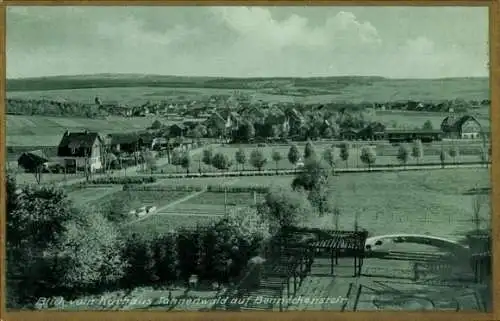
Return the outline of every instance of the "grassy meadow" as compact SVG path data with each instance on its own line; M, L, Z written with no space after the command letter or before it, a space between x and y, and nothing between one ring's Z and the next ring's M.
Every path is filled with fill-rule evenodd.
M369 173L357 173L341 174L332 178L330 183L332 202L340 211L338 226L342 229L353 229L355 217L358 216L360 226L367 229L373 235L392 233L412 233L438 235L458 240L465 232L474 228L473 217L473 201L475 197L481 197L481 206L482 227L489 225L490 213L490 203L488 195L476 196L469 194L470 189L490 186L490 175L488 170L484 168L450 169L424 171ZM252 193L228 193L225 198L224 193L205 192L164 212L153 215L138 223L133 227L138 229L155 228L160 230L169 229L173 226L186 226L206 222L207 220L220 218L224 211L224 203L226 199L228 208L240 207L252 205L254 201ZM293 176L253 177L231 178L231 187L260 186L290 186ZM316 227L335 227L335 218L331 213L320 218L313 214L307 224ZM186 184L201 186L225 182L224 178L200 178L191 180L185 179ZM163 185L182 184L182 181L166 179L157 183ZM257 194L257 201L262 200L263 195Z
M6 125L7 129L6 142L8 146L57 146L65 130L76 131L86 130L93 131L97 131L101 133L117 133L138 130L143 130L150 126L157 117L137 117L133 118L115 117L108 117L108 119L97 119L79 118L59 117L37 116L7 115ZM162 123L168 124L167 120L161 119Z

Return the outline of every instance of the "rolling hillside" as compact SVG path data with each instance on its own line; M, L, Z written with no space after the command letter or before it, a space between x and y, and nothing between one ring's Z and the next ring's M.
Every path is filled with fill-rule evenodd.
M213 94L229 94L236 90L254 95L254 99L261 99L265 101L284 101L317 102L347 101L356 102L366 101L371 102L382 102L402 100L413 100L436 101L457 99L474 100L489 99L489 80L485 78L416 79L389 79L378 77L335 77L313 78L234 78L188 77L142 75L119 75L106 74L86 76L66 76L18 79L7 80L7 97L12 98L39 98L92 102L96 94L106 101L115 101L125 104L141 103L150 100L159 100L183 96L190 99Z

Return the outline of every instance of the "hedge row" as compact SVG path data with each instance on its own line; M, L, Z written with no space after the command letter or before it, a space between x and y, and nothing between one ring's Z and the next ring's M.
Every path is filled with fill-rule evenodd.
M200 186L178 185L140 185L130 184L126 184L122 187L124 191L130 190L128 191L174 191L195 192L202 191L204 187Z
M95 185L102 184L142 184L153 183L157 181L157 177L151 176L132 176L126 177L112 176L110 177L101 177L94 179L93 179L88 182L84 182L87 184L91 184Z
M208 186L207 187L207 191L210 192L219 192L238 193L253 192L262 193L266 193L269 191L269 187L259 185L240 187L235 186L231 187L232 186L216 185L210 185Z
M202 186L194 186L172 185L155 185L151 186L145 185L134 185L124 185L123 188L124 191L174 191L197 192L201 191L205 189L209 192L213 192L244 193L249 192L266 193L269 191L269 187L267 187L260 185L239 187L235 187L220 185L208 185L204 187Z
M200 178L223 177L234 177L257 176L265 176L288 175L292 175L300 172L297 170L290 169L292 170L279 170L277 174L275 170L268 170L259 172L257 171L239 172L219 173L221 172L202 173L201 175L197 173L191 174L155 174L154 177L167 179L172 178Z

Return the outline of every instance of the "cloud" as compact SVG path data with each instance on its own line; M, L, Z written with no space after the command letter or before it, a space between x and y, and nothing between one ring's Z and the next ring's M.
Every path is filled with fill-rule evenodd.
M7 18L7 73L9 77L41 76L48 75L109 72L228 76L320 76L343 75L376 75L401 78L420 77L487 76L487 25L480 17L488 18L486 11L467 26L461 26L464 32L457 32L451 24L443 25L441 16L431 19L429 11L422 11L413 21L410 13L418 13L413 9L404 9L388 14L391 9L318 7L181 7L9 7ZM463 20L463 12L447 11L447 17Z
M191 28L181 25L176 25L172 28L162 32L154 30L145 30L144 23L145 22L132 17L128 17L118 23L115 21L99 21L96 25L96 34L101 40L115 42L119 42L123 45L138 46L167 46L175 45L175 41L181 41L186 38L201 33L198 29Z
M359 22L353 13L341 11L334 16L327 19L323 25L314 27L310 26L307 19L296 14L292 14L286 19L279 21L273 18L269 9L258 7L215 7L211 10L230 28L240 36L240 41L250 41L274 47L278 50L290 46L310 48L314 50L320 47L339 48L343 46L354 47L352 46L380 44L381 40L375 27L368 22Z
M400 68L393 68L390 76L398 78L404 78L408 77L415 78L463 77L482 77L487 76L488 53L486 43L483 48L478 48L474 51L469 52L462 50L461 46L453 43L439 46L429 38L423 36L419 36L408 40L393 53L390 61Z

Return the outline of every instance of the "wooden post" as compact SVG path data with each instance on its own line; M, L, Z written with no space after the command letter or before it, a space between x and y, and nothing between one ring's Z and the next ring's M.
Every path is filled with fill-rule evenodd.
M357 272L357 257L355 254L354 259L354 275L356 278Z
M227 187L225 184L224 191L224 216L227 217Z
M331 273L333 276L334 272L334 250L333 247L330 251L331 267Z

